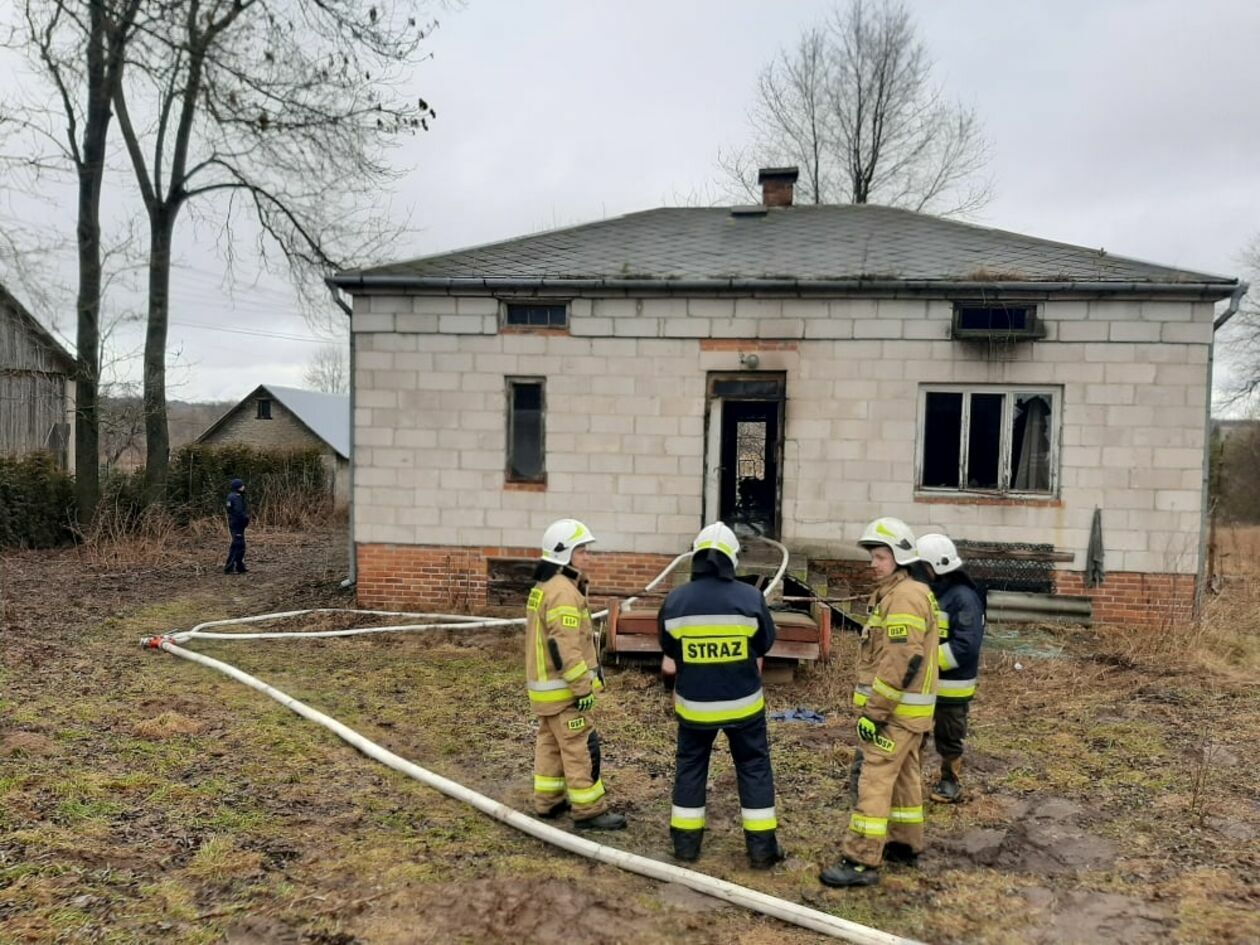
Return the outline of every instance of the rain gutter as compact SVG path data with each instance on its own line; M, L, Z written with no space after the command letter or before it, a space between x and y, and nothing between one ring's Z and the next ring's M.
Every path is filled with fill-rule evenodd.
M1251 285L1244 281L1239 281L1233 291L1227 309L1215 319L1213 327L1214 331L1218 331L1226 325L1238 311L1243 297L1248 291Z
M329 279L330 283L348 291L374 291L409 290L458 294L529 290L548 290L560 292L648 292L681 295L698 293L857 294L883 293L987 296L994 294L1019 294L1034 295L1059 294L1172 296L1200 300L1218 300L1235 294L1240 284L1235 280L1224 282L1209 281L1181 282L940 280L862 279L838 279L830 280L755 278L701 279L513 277L495 278L428 277L400 274L343 273Z

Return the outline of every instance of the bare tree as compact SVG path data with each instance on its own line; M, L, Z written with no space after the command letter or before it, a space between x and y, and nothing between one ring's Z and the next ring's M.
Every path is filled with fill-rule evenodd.
M1222 328L1220 337L1227 377L1220 388L1224 405L1254 416L1260 408L1260 301L1256 294L1260 281L1260 235L1256 235L1241 257L1253 290L1241 300L1237 314Z
M220 197L230 264L238 215L245 212L256 228L260 256L276 250L299 284L322 285L322 276L372 252L396 231L381 225L384 214L370 212L385 186L397 175L382 156L389 139L425 128L436 115L423 99L405 98L399 92L407 67L417 63L421 43L435 23L419 24L416 14L419 1L386 8L368 0L148 0L164 18L162 27L148 31L128 48L128 81L113 88L113 103L150 224L149 298L144 373L148 489L153 497L163 494L169 456L165 384L171 254L176 222L183 207L200 197Z
M347 350L344 346L331 344L320 347L312 356L308 362L304 375L305 382L310 388L328 393L340 394L349 392L349 371Z
M946 215L964 215L982 208L991 197L989 182L980 177L990 153L975 111L948 101L931 80L931 62L905 7L896 0L852 0L846 8L837 8L826 25L805 30L795 48L784 51L761 72L750 120L754 137L751 146L719 155L719 168L740 195L755 194L756 168L767 163L792 164L802 168L802 199L815 203L877 203Z
M126 46L136 34L143 0L24 0L14 37L19 36L28 56L43 69L55 92L56 106L9 118L53 144L62 159L68 160L76 175L78 192L76 234L78 269L76 317L76 496L80 522L89 521L99 500L98 435L98 392L101 342L100 321L103 278L100 202L106 166L108 132L113 116L110 102L124 75ZM29 166L39 169L48 165L42 158L30 157Z

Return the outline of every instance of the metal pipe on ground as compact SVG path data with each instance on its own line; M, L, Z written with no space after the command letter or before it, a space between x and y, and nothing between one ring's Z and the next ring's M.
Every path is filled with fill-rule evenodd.
M1018 592L992 591L987 596L987 606L989 611L1000 610L1016 610L1033 612L1077 615L1088 617L1092 612L1092 602L1089 598L1057 596Z
M1002 609L989 609L986 614L986 622L1000 624L1009 623L1058 623L1077 624L1088 626L1092 623L1091 618L1087 615L1026 610Z

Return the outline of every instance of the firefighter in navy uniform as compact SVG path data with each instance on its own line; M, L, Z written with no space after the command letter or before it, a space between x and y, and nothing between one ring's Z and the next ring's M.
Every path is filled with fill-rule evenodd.
M842 848L843 860L822 872L819 880L831 887L869 886L879 882L879 869L885 859L914 864L923 848L923 815L920 752L925 733L931 729L937 688L938 609L930 588L911 577L907 568L918 560L914 535L905 523L896 518L880 518L868 524L858 544L869 551L876 585L870 599L870 615L862 632L854 700L861 760L852 768L851 777L857 777L857 799Z
M245 531L250 522L248 504L245 495L245 486L242 480L238 478L231 481L229 494L226 501L226 511L229 530L232 538L228 556L224 568L224 573L246 573L248 570L244 562L246 548Z
M699 858L706 822L705 805L710 754L718 731L725 732L735 764L747 853L752 867L765 870L785 858L777 842L775 800L759 660L774 644L775 628L763 595L753 586L734 580L740 545L732 530L720 522L705 527L693 542L692 581L670 592L659 613L659 635L662 651L678 665L673 697L678 721L675 776L670 826L675 858L688 863Z
M968 724L969 705L976 691L979 668L979 657L985 631L985 607L983 597L972 579L962 568L963 562L953 541L944 534L930 534L920 537L917 547L922 563L931 569L932 587L941 611L938 656L940 675L933 731L936 750L941 758L940 778L931 791L932 800L945 803L957 803L962 798L961 763Z
M526 625L526 671L528 695L539 724L535 750L534 785L535 811L549 820L571 809L577 829L617 830L627 826L624 814L610 812L601 775L600 743L591 713L604 682L595 647L586 593L587 581L581 570L588 545L596 539L577 519L562 519L549 526L543 535L541 559L534 575L536 583L528 598Z

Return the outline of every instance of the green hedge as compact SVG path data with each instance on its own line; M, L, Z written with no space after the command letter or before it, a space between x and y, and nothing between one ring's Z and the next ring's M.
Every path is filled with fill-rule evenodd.
M53 546L71 539L75 503L73 478L59 467L50 454L38 453L15 459L0 457L0 547L36 548Z
M251 517L255 522L289 519L297 512L330 499L331 485L321 450L316 448L287 451L265 450L235 445L216 446L190 445L179 450L173 459L168 480L168 503L185 520L222 515L231 479L238 478L245 482Z

